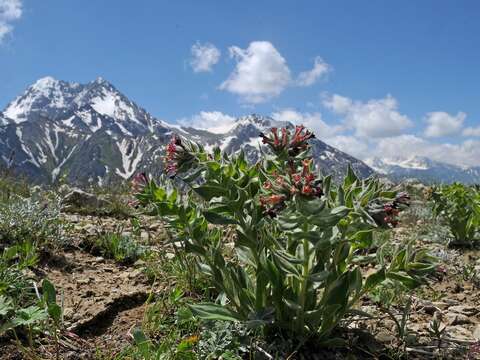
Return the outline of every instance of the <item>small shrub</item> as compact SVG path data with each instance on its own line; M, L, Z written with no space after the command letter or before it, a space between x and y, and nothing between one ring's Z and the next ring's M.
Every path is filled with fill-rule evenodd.
M148 251L146 247L137 243L132 237L118 233L107 233L99 235L93 243L94 251L97 251L107 258L111 258L121 263L130 264L147 255Z
M196 316L208 320L240 321L250 328L263 328L267 334L281 332L300 340L313 336L326 341L339 323L359 299L387 279L397 280L410 289L421 284L422 274L431 270L432 264L423 257L399 251L389 263L377 263L377 256L365 256L372 248L374 232L393 227L397 224L397 215L407 205L408 195L385 190L378 180L372 178L364 180L358 179L350 167L342 185L333 184L330 177L323 177L314 172L314 165L310 155L308 141L314 135L298 126L293 133L288 129L272 129L270 136L260 134L270 149L257 164L249 165L243 153L230 157L217 148L211 153L206 152L202 147L175 136L167 147L166 168L168 176L177 178L172 182L165 181L161 187L140 173L134 180L138 200L167 221L169 230L188 252L195 255L200 269L209 279L218 294L217 302L198 304L191 307ZM376 266L376 271L364 280L360 268L365 264ZM182 193L174 187L178 184L187 191Z
M480 192L473 187L469 187L462 184L456 183L454 184L434 189L431 195L434 202L434 214L442 219L447 225L453 237L449 245L458 246L473 246L477 244L480 239Z
M67 239L67 228L60 217L60 208L58 199L51 199L47 201L43 201L33 198L22 198L17 196L6 203L0 203L0 246L11 245L25 243L31 243L38 247L48 246L59 247L65 245Z

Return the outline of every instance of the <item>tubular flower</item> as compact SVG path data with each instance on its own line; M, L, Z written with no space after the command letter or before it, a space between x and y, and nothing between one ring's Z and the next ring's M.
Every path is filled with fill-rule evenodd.
M143 192L144 188L148 185L149 181L147 175L143 172L139 173L137 173L133 178L131 182L131 186L134 193L139 193Z
M286 202L296 195L309 198L321 197L323 194L322 181L313 174L308 166L304 172L303 169L298 173L290 173L286 176L277 175L277 173L273 174L271 178L263 183L262 189L266 196L260 196L260 205L264 208L266 214L272 217L276 217L277 213L285 208Z
M294 132L293 138L290 144L290 147L289 151L290 155L294 156L298 155L301 151L303 151L307 149L308 145L307 141L310 139L315 138L315 135L311 132L307 130L304 133L305 127L302 125L298 125L295 129L295 134Z
M410 197L407 192L402 192L397 194L394 200L379 206L374 204L370 212L372 216L379 226L386 226L392 228L396 227L399 223L398 218L399 213L406 207L409 206Z
M194 157L188 150L182 142L180 137L174 134L169 142L166 147L165 168L167 175L171 177L175 177L180 167L181 167L188 162L193 161Z
M271 134L268 136L263 133L260 133L260 137L262 138L262 143L268 145L272 148L274 152L281 152L287 150L290 156L295 156L308 148L308 140L315 137L314 134L309 131L305 131L305 127L301 125L296 127L293 136L290 136L290 130L287 128L281 128L281 138L279 137L279 133L277 128L271 128L270 131Z

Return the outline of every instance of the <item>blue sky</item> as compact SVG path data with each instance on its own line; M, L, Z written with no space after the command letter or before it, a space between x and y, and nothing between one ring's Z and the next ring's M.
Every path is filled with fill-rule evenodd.
M478 45L480 5L478 1L268 1L170 1L0 0L0 109L37 79L47 75L67 81L88 82L101 75L155 116L169 122L180 122L217 130L237 116L254 112L282 119L306 123L328 142L361 158L423 155L440 160L467 165L480 165L480 49Z

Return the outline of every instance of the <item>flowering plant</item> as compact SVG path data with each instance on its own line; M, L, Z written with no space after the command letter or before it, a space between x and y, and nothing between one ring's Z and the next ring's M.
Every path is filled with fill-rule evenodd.
M144 205L149 205L168 222L168 226L177 241L183 243L185 250L196 255L198 266L209 278L218 295L218 301L191 306L200 318L239 321L244 321L251 327L263 326L267 330L279 330L296 336L313 335L325 339L352 308L360 297L388 278L394 278L412 287L418 285L420 278L408 269L427 269L432 265L420 258L415 258L416 264L377 264L375 255L364 256L373 252L372 239L374 232L395 225L395 216L407 204L408 195L385 191L377 179L359 179L350 167L343 183L337 186L329 176L322 177L316 169L310 154L308 140L315 136L301 125L292 130L288 128L272 129L268 135L260 134L267 149L257 164L248 164L242 151L233 156L222 154L218 147L210 155L200 146L175 136L167 147L166 170L170 176L175 176L186 184L187 191L179 191L172 182L160 186L150 179L136 198ZM377 267L373 274L364 279L360 270L367 263ZM233 253L226 254L226 243L233 243Z
M449 244L457 246L471 246L480 241L480 192L474 187L469 187L460 183L455 183L450 185L434 188L430 195L433 200L433 211L435 215L443 220L449 228L454 239Z

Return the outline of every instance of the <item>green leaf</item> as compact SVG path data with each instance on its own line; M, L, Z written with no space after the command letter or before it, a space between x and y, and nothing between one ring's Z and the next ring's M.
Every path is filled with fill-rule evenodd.
M42 283L42 293L47 305L56 303L56 291L54 286L48 279L44 279Z
M234 219L217 213L212 211L205 211L203 214L206 219L209 223L219 225L238 224L238 222Z
M349 164L347 170L347 174L345 178L344 177L344 181L343 185L344 189L348 189L351 185L357 181L358 181L358 179L352 168L351 164Z
M132 333L135 344L139 349L142 355L147 359L150 357L150 343L143 331L139 328L135 328Z
M307 216L317 214L322 211L325 207L325 201L321 199L317 198L310 200L300 197L296 197L296 201L299 211L303 214Z
M384 267L376 272L368 276L365 283L364 287L365 291L369 291L382 282L386 279L386 273Z
M228 193L227 189L226 188L219 185L204 185L197 187L193 188L193 189L199 196L208 201L215 197L219 197L227 195Z
M31 306L26 308L25 308L18 311L15 318L12 321L15 326L28 326L36 323L43 320L47 319L47 313L42 309L37 306Z
M50 317L57 323L59 323L61 319L62 311L61 307L58 305L54 303L50 303L52 304L49 304L47 310Z
M200 318L206 320L212 320L233 321L237 321L241 320L241 316L237 313L229 309L224 306L212 303L203 303L201 304L189 305L193 313Z
M6 297L4 296L0 296L0 316L6 316L12 309L13 311L12 301Z
M410 289L414 289L420 285L420 282L407 274L408 273L402 272L388 272L387 274L387 278L399 281L401 283L405 286Z

